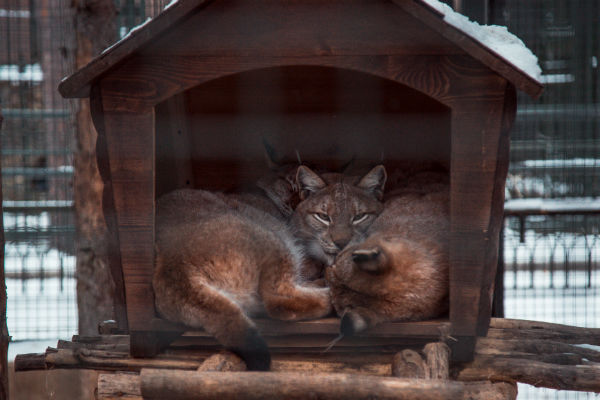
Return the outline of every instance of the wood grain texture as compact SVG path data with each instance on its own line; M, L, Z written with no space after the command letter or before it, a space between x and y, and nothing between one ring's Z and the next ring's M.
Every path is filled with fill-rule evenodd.
M467 400L516 400L518 392L517 384L513 382L499 382L481 381L471 385L467 383L465 387L465 393L463 399Z
M141 379L139 374L135 374L118 373L116 374L100 374L98 380L98 400L114 400L118 399L141 400ZM515 383L499 382L494 383L484 381L480 382L470 382L464 383L464 395L459 399L470 400L515 400L517 396L517 387ZM314 374L317 370L315 371L311 369Z
M151 285L154 261L154 189L155 179L154 112L151 107L143 112L131 112L125 103L118 111L113 109L115 102L101 87L102 117L110 178L114 210L107 210L107 215L115 215L116 228L118 235L120 261L125 283L129 329L134 330L147 327L147 322L154 318L153 296Z
M163 194L179 188L194 188L194 178L192 173L191 148L191 131L189 113L185 94L179 94L156 106L155 110L156 126L156 190L155 197L159 197Z
M141 373L141 390L144 398L153 399L169 398L174 399L257 399L272 398L305 399L308 394L315 398L324 399L341 399L345 398L362 399L416 399L423 400L456 399L462 396L464 388L460 383L383 377L365 376L354 374L340 374L323 373L312 375L289 372L226 372L209 372L165 371L144 369Z
M293 1L264 0L259 2L243 1L221 1L213 3L154 42L152 46L142 49L143 53L166 56L188 54L203 56L243 57L259 55L304 56L404 54L442 54L463 53L463 50L392 3L383 1L359 0L336 0L303 2Z
M491 312L491 293L496 265L499 226L502 221L494 214L498 212L497 197L504 184L496 180L496 176L505 173L497 170L508 166L498 161L505 155L498 156L504 149L500 149L503 117L505 84L497 88L496 82L490 82L495 88L486 92L474 92L473 97L457 99L452 115L451 197L450 280L450 319L452 323L452 335L457 338L486 334ZM473 342L466 347L453 346L452 359L467 361L472 355ZM487 93L478 99L476 93Z
M449 369L450 365L449 361L450 355L450 348L443 342L432 342L424 346L423 351L425 357L427 368L427 375L429 379L445 380L449 379Z
M465 399L515 399L514 381L546 387L570 390L599 392L599 369L600 350L569 345L573 342L593 344L598 342L598 329L583 328L533 321L492 319L489 332L498 338L476 338L475 357L471 363L450 363L450 376L464 383ZM59 342L59 349L50 348L43 354L28 354L18 355L15 361L15 371L55 369L91 369L109 371L139 371L143 368L150 368L195 371L206 358L219 359L214 355L221 349L208 346L192 347L170 347L154 358L146 359L131 357L123 346L128 343L129 335L76 336L72 342ZM347 347L347 351L313 352L304 347L294 347L295 340L287 347L275 347L271 349L273 359L272 368L273 372L293 372L305 375L336 372L358 374L364 376L390 376L400 370L392 364L396 361L398 351L387 353L378 348L362 349L356 344ZM422 346L404 349L400 353L409 355L404 359L416 361L421 371L421 376L438 376L437 372L431 372L432 365L443 365L437 371L444 371L446 362L435 363L432 356L426 356L427 363L417 351ZM423 352L431 354L431 350L442 355L439 359L445 359L446 349L442 343L430 343ZM480 380L507 381L506 386ZM274 335L276 340L285 340L286 336ZM196 333L192 337L207 338ZM409 374L416 370L411 367Z
M539 387L554 388L552 389L582 391L600 393L600 365L596 364L588 365L557 365L535 360L526 360L506 357L490 356L479 356L471 363L463 367L456 375L456 379L465 381L486 379L504 381L517 381Z
M195 54L201 56L243 58L247 56L322 57L341 55L367 55L372 56L396 54L454 54L466 52L534 97L539 96L542 86L496 53L445 22L425 4L408 0L397 0L393 2L375 2L363 0L292 2L266 1L262 2L222 1L215 2L196 0L175 4L144 27L99 56L60 84L58 89L65 97L87 97L91 83L107 72L111 75L117 65L139 52L152 55L168 55Z
M544 340L557 341L572 344L581 344L600 345L600 328L586 328L545 322L498 318L492 318L487 337L491 339L514 340Z
M98 374L97 391L97 400L110 400L117 399L138 400L142 400L140 385L141 381L140 375L136 373L129 373L120 372L112 374Z
M428 379L428 369L424 359L418 352L410 349L406 349L395 354L392 363L392 375L396 377L405 378L424 379Z
M436 320L405 322L386 322L357 335L357 337L395 337L408 336L437 339L447 336L450 332L450 322L446 319L436 319ZM269 336L306 335L326 335L335 336L339 334L340 324L340 318L324 318L316 320L289 322L270 319L253 319L262 335ZM186 330L185 326L172 323L163 319L155 318L148 325L149 329L155 331L182 331ZM211 337L207 333L201 330L191 331L187 330L183 337Z
M106 93L114 100L113 107L117 110L147 109L178 93L207 82L222 77L256 69L299 65L318 66L347 69L362 72L398 82L428 95L446 105L452 104L453 98L496 95L496 93L478 92L474 90L491 89L489 80L504 81L501 77L482 64L465 55L430 55L418 56L384 55L329 56L325 57L313 56L286 57L282 56L245 57L241 58L229 57L202 57L194 55L184 55L167 57L147 56L133 56L105 77L102 83Z
M99 86L95 86L91 91L90 100L90 109L92 120L96 129L97 134L96 145L96 154L98 169L103 184L102 203L102 211L106 225L107 230L106 241L106 256L114 287L113 301L115 318L120 331L124 332L128 331L125 284L121 262L121 255L119 243L119 236L116 211L114 203L113 190L111 175L110 164L104 120L102 100Z

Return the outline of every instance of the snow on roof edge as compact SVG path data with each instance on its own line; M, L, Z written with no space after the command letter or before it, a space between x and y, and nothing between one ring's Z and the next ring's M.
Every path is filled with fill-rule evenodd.
M139 30L149 23L152 19L151 17L147 17L145 21L138 25L131 28L127 33L114 43L106 48L100 54L104 54L128 38L135 32Z
M472 21L467 17L453 10L450 6L437 0L419 0L444 15L444 21L495 52L526 74L540 83L542 71L536 55L524 44L522 40L515 35L509 32L505 26L491 25L481 25L476 22Z

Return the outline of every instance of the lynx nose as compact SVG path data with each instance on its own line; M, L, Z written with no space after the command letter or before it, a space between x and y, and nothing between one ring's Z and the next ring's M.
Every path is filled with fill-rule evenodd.
M349 243L350 239L348 238L337 238L339 239L334 239L333 241L337 248L341 250L342 249Z

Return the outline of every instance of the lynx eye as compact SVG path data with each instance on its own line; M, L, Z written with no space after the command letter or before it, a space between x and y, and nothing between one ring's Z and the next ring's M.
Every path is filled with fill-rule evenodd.
M357 214L353 219L352 223L354 224L358 224L364 221L368 218L369 214L367 213L359 213L361 214Z
M326 214L322 213L314 213L313 216L316 219L320 222L326 225L329 225L331 221L330 217Z

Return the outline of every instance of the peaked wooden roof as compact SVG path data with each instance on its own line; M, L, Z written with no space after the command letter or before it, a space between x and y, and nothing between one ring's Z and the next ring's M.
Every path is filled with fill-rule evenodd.
M157 40L171 28L176 29L176 25L182 22L199 12L215 0L178 0L153 19L121 40L92 60L85 66L63 80L58 87L59 91L63 97L88 97L92 83L135 52ZM439 12L422 0L391 0L394 4L463 51L482 63L534 98L538 97L543 89L543 85L499 54L462 31L444 21L444 15ZM352 3L347 6L352 8Z

